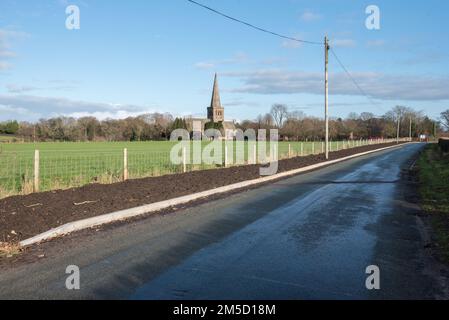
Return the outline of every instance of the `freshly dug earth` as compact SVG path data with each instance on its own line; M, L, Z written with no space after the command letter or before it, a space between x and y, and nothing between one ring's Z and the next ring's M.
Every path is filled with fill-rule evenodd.
M161 201L195 193L243 181L259 178L259 165L248 165L244 166L191 172L183 174L178 174L132 180L108 185L93 184L78 188L39 193L22 196L14 196L0 200L0 242L14 243L31 237L70 222ZM279 173L326 161L323 154L304 157L297 157L279 161ZM393 145L389 144L366 146L330 153L330 160L336 159L363 152Z

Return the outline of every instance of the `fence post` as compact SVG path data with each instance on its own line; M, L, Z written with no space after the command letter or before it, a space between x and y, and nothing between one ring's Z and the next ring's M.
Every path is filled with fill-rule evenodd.
M255 144L253 147L253 160L255 165L257 165L257 147Z
M226 168L228 165L228 147L225 141L225 148L224 153L225 151L224 158L224 164Z
M182 152L182 158L183 168L183 172L185 173L187 172L186 161L186 147L183 147Z
M315 152L315 142L312 142L312 153L314 156Z
M123 165L124 163L123 172L123 179L124 181L128 180L129 175L128 174L128 152L127 148L124 148L123 153Z
M322 140L321 145L321 153L324 153L324 143Z
M301 153L301 156L304 156L304 152L303 143L301 143L301 148L300 146L301 151L300 149Z
M291 158L291 145L289 142L288 149L288 158Z
M39 173L40 165L40 157L39 150L35 150L34 161L34 192L39 192L39 179L40 171Z

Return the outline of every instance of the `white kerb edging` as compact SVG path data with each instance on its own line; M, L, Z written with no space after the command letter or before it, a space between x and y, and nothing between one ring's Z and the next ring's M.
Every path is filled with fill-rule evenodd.
M19 244L23 247L38 243L47 240L74 232L113 222L124 220L152 212L155 212L172 207L210 196L240 189L259 184L313 170L333 164L372 153L399 147L406 144L391 146L356 154L342 158L323 162L293 170L284 172L270 176L255 179L241 182L209 190L189 195L163 201L128 209L68 223L45 232L28 239L21 241Z

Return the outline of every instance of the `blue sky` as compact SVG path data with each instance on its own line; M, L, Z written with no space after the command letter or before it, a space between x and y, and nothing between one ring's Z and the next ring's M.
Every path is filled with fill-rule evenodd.
M291 111L298 110L310 115L323 116L323 46L294 43L262 33L225 19L182 0L134 0L130 1L106 0L20 0L0 0L0 120L13 119L34 121L42 117L61 115L76 116L93 115L100 118L111 117L118 118L156 111L182 115L204 116L210 100L213 76L217 72L227 119L254 119L259 114L268 112L273 103L286 103ZM197 0L228 14L282 34L312 41L322 41L327 34L336 53L374 103L363 96L346 76L334 58L330 56L330 108L332 116L346 117L350 112L371 112L381 115L397 104L406 105L425 112L434 118L449 107L448 42L446 19L449 6L448 1L350 0ZM81 15L81 30L65 29L65 9L70 3L79 6ZM381 30L368 30L365 26L367 5L378 5L381 13Z

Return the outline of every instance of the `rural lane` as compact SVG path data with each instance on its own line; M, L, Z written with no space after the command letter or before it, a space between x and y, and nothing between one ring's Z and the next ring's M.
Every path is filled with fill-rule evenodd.
M438 265L425 250L425 229L416 215L420 210L410 199L414 195L407 176L408 169L423 145L412 144L362 157L254 189L164 215L154 215L140 220L92 231L87 231L41 245L38 252L46 256L33 262L23 263L0 271L0 298L51 298L192 299L394 299L437 298L446 297L442 287L445 282ZM67 265L78 265L81 271L81 290L69 291L65 287ZM365 268L373 264L380 268L380 290L367 290Z

